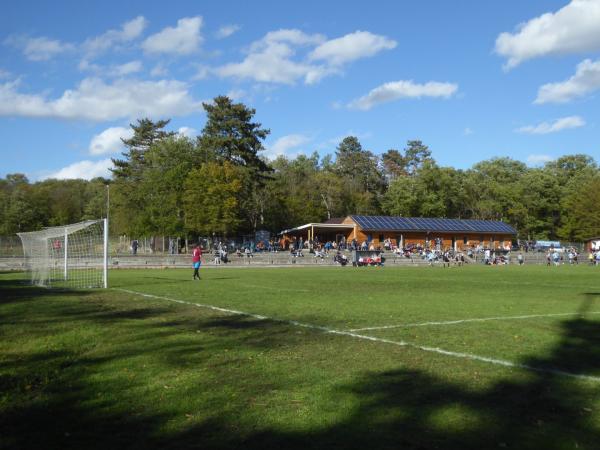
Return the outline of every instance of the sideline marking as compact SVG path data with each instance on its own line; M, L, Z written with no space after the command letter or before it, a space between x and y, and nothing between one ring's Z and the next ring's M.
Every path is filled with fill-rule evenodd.
M456 352L446 350L436 347L421 346L403 341L395 341L356 333L348 331L337 330L322 326L304 323L291 320L273 318L256 314L199 303L196 303L124 289L116 288L111 288L114 290L149 298L190 305L234 315L240 315L254 318L260 320L267 320L320 331L332 334L345 336L403 347L407 347L458 358L466 359L498 365L506 367L517 368L541 373L545 373L596 382L600 382L600 377L568 372L557 369L536 367L518 363L466 353Z
M567 313L545 314L514 316L505 316L482 318L463 319L459 320L416 323L402 324L382 326L358 328L347 330L347 331L352 332L361 331L380 330L407 327L435 326L438 325L450 325L471 322L481 322L497 320L519 320L532 318L566 316L578 316L583 317L587 314L600 314L600 312L588 312L584 313Z

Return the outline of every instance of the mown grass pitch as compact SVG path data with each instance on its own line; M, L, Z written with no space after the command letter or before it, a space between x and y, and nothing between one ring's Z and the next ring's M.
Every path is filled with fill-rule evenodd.
M203 281L193 282L191 270L111 271L109 290L64 292L26 287L23 274L0 274L0 448L479 448L553 449L558 448L600 448L600 267L491 267L473 266L460 268L302 268L201 270Z

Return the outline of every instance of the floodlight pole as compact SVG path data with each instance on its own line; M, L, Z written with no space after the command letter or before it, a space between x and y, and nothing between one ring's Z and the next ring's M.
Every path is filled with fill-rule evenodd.
M65 227L64 236L64 280L66 281L68 278L68 228Z

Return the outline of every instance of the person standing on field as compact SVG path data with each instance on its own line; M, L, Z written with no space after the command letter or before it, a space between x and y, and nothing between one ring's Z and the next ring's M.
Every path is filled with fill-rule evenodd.
M202 251L199 245L196 245L193 250L192 253L192 259L194 271L193 275L193 279L196 280L196 279L200 280L199 272L200 264L201 266L201 261Z

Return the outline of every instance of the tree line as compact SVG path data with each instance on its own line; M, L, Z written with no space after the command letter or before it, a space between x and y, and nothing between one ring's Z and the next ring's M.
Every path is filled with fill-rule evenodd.
M567 155L535 168L528 167L525 163L504 157L481 161L466 170L444 167L436 163L429 148L419 140L408 141L403 149L390 149L378 155L364 148L356 136L348 136L339 143L334 155L300 155L295 158L280 156L273 160L262 158L263 143L271 131L254 121L255 110L221 95L205 105L207 121L200 135L193 139L166 130L169 120L154 121L144 118L131 125L133 137L123 140L126 149L120 158L113 159L112 177L87 180L45 180L32 183L22 174L9 174L0 181L0 236L105 216L107 189L110 185L111 233L138 236L160 235L169 236L234 236L264 229L276 232L301 224L354 214L503 220L513 225L522 239L558 239L577 241L600 234L600 169L592 157L581 154Z

